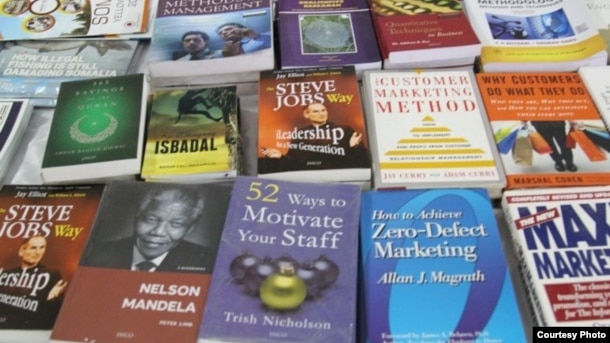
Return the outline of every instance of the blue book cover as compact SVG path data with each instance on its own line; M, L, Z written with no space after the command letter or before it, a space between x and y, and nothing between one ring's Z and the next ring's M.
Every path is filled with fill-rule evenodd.
M320 184L293 182L242 176L238 176L234 186L199 333L199 342L289 342L318 343L334 342L349 343L355 340L356 323L358 255L358 216L360 205L360 186L334 183Z
M484 189L455 189L368 191L363 193L361 203L361 256L368 342L500 342L511 343L526 342L520 313L496 221L489 196Z

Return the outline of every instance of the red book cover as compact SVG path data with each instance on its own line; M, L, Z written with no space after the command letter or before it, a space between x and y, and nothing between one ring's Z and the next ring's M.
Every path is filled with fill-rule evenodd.
M182 342L195 341L215 261L217 248L233 183L223 182L196 185L188 184L148 183L133 181L115 181L107 186L93 230L73 280L75 291L69 293L52 332L51 340L55 342Z
M375 25L381 52L385 61L384 69L388 69L386 65L406 64L413 67L435 67L474 64L474 59L480 52L480 42L462 8L461 1L444 1L439 6L428 1L414 0L395 1L391 0L371 0L372 15Z
M0 335L12 340L26 339L30 341L47 340L51 329L68 290L72 290L74 273L90 232L104 187L103 185L56 186L30 185L3 185L0 195L0 282Z

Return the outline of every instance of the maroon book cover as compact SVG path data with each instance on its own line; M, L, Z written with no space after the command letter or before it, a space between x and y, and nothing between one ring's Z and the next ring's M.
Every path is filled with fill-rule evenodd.
M451 58L461 57L462 54L475 56L480 53L480 42L462 8L461 1L444 1L442 6L415 0L396 1L386 0L371 0L372 15L375 25L381 52L384 59L393 63L410 62L415 58L424 61L428 61L435 56L430 50L449 49L454 48L459 50ZM422 52L418 55L413 55L418 51ZM448 56L438 56L444 58Z
M147 183L135 181L115 181L107 186L93 230L82 257L73 282L76 291L69 293L51 334L51 340L55 342L182 342L195 341L206 300L208 287L215 261L217 249L233 182L223 182L195 185L189 184Z

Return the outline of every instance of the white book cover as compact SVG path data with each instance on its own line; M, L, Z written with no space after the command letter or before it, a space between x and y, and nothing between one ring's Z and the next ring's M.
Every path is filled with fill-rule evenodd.
M606 0L582 0L586 7L588 9L594 24L598 29L608 29L610 26L610 3Z
M529 69L552 68L560 71L563 64L573 71L579 66L573 62L591 60L588 64L605 64L607 56L606 45L584 3L580 1L567 0L529 1L512 0L496 1L464 1L464 5L472 24L482 43L481 60L485 71L503 71L500 66L509 63L517 63L522 70L529 63Z
M502 206L512 237L524 282L529 290L530 301L536 315L539 326L610 326L610 306L607 299L610 295L610 250L608 246L608 222L610 215L607 209L610 198L610 186L593 186L591 187L566 187L513 190L505 191L502 200Z
M505 182L505 175L491 137L489 126L472 71L464 69L429 69L413 71L371 71L364 74L362 90L373 164L374 188L412 188L465 186L469 185L488 188L493 197L497 197Z
M610 66L587 66L579 68L578 72L594 103L607 127L610 122Z

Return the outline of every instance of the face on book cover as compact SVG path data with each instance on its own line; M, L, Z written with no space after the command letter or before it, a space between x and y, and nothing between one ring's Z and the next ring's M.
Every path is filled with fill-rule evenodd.
M208 38L204 33L196 32L192 32L185 35L182 42L184 47L191 55L195 55L205 50L207 43Z
M323 125L327 122L328 118L328 113L327 109L325 105L320 103L312 103L305 108L303 113L305 118L309 119L313 125Z
M34 236L22 245L19 250L19 255L22 260L22 267L27 268L31 268L37 266L40 262L46 250L46 239L41 236Z
M184 237L192 230L194 222L195 212L192 205L179 200L181 199L163 198L148 203L137 217L136 222L136 245L138 249L146 258L151 259L159 256L172 249L181 242Z

